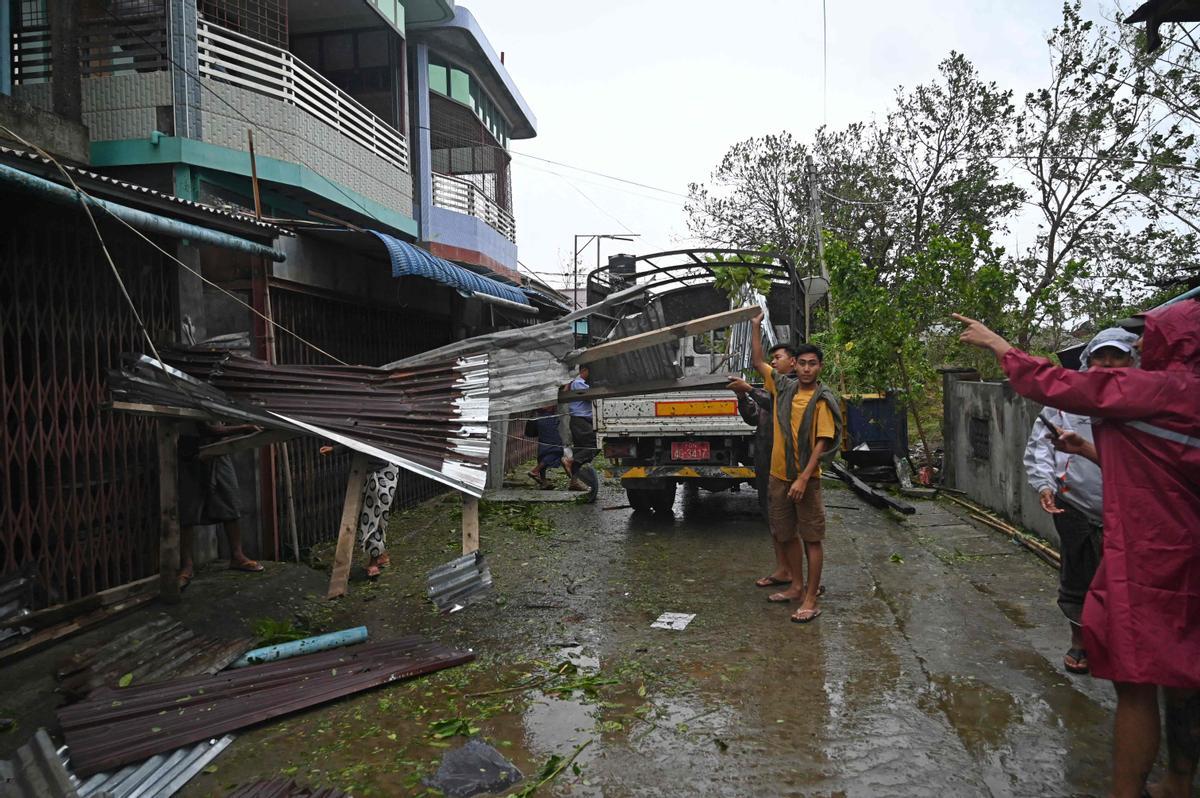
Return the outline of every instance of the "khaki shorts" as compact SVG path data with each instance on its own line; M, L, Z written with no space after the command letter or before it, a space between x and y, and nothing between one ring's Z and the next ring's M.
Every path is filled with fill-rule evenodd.
M771 476L768 485L768 516L769 526L774 539L782 543L792 541L798 537L806 543L820 542L824 540L826 525L825 512L821 492L820 477L815 476L809 480L803 497L799 502L792 501L787 494L790 485L788 481Z

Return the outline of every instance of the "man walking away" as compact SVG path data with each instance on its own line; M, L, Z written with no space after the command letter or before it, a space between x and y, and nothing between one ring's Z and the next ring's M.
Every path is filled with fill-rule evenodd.
M524 432L526 437L536 437L538 442L537 465L527 473L543 489L551 489L553 485L546 472L552 468L563 467L568 477L572 476L563 463L564 450L559 429L559 421L554 404L536 409L534 417L527 419Z
M823 560L823 541L825 533L825 515L820 486L820 462L824 454L834 454L841 432L841 416L836 395L818 380L824 362L821 349L806 343L795 349L794 380L764 361L760 329L764 314L759 313L751 321L752 363L764 378L766 387L775 399L775 426L768 493L771 533L782 545L792 576L791 587L768 598L773 602L800 601L800 607L790 618L795 623L807 623L819 618L821 611L817 606ZM786 347L772 348L772 361L788 359ZM804 580L803 563L806 554L808 561L807 584Z
M1051 515L1060 541L1061 564L1058 604L1070 623L1071 643L1063 660L1067 672L1080 674L1089 672L1081 622L1084 599L1100 561L1103 542L1101 473L1098 466L1086 458L1055 450L1054 433L1040 417L1033 426L1024 457L1029 483L1039 494L1042 509ZM1081 355L1081 372L1091 368L1122 368L1135 364L1137 335L1118 328L1109 328L1093 338ZM1091 417L1046 408L1042 415L1058 430L1077 433L1089 442L1093 440Z
M575 491L589 491L593 489L580 480L580 468L591 463L597 453L597 439L593 423L593 409L590 400L583 399L568 402L567 435L563 437L570 442L569 450L563 460L571 478L569 489ZM588 381L590 372L588 365L581 365L577 376L568 386L568 390L586 390L590 388Z

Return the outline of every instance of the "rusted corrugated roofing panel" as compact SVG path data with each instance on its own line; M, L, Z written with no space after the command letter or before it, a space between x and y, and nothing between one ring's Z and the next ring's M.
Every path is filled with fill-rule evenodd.
M353 798L350 794L334 788L312 788L287 779L278 778L239 785L227 798Z
M178 622L166 616L161 617L124 633L109 641L77 653L60 664L57 671L61 691L71 700L82 698L97 689L117 690L122 686L138 685L180 677L216 673L252 647L255 642L249 639L223 640L195 634Z
M372 643L229 671L212 676L194 677L122 690L117 697L107 693L58 710L58 715L76 772L85 776L131 763L153 755L381 685L468 662L475 658L473 653L449 648L416 635L393 641Z
M479 497L483 493L490 444L488 356L460 357L418 368L394 369L353 366L295 366L271 364L227 351L198 348L171 351L166 366L146 356L129 356L122 370L109 373L109 387L115 399L197 409L217 418L318 436Z

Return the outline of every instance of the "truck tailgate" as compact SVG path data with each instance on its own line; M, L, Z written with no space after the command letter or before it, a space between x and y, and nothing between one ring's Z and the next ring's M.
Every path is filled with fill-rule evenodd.
M736 399L731 392L681 392L669 394L660 394L599 400L595 402L597 432L603 435L647 436L652 435L752 435L755 429L743 422L736 409Z

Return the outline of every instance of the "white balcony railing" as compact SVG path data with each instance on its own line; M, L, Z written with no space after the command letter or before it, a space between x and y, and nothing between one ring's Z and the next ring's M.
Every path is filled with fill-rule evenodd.
M515 243L515 218L471 182L455 177L433 172L433 204L438 207L473 216L483 221L503 235L511 242Z
M406 139L402 134L291 53L201 19L197 27L199 72L202 77L232 84L282 101L299 108L403 171L408 172L408 153Z

